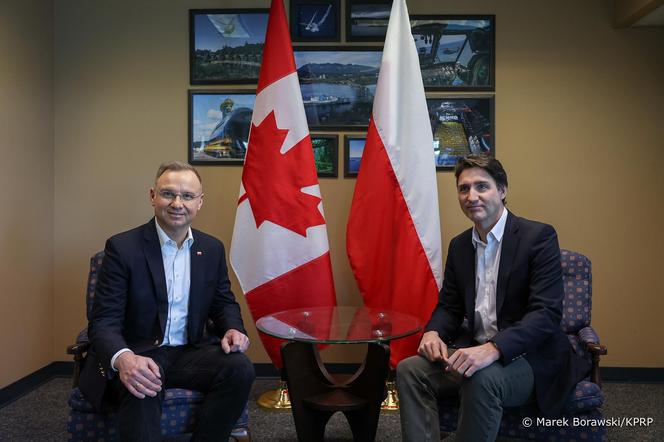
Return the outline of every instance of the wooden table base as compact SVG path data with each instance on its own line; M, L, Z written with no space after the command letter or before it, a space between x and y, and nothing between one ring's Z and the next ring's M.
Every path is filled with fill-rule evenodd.
M344 382L338 382L327 372L314 344L302 342L288 342L282 346L281 351L296 429L299 441L314 442L323 441L326 424L335 412L340 411L344 413L350 425L354 441L371 441L375 439L381 404L386 395L385 384L387 376L390 351L387 345L376 343L368 343L368 350L364 361L358 372Z

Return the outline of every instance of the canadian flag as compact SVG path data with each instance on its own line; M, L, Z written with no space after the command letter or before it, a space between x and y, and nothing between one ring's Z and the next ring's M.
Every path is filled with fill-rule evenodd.
M436 174L432 134L416 48L410 29L409 18L405 0L395 0L392 6L366 143L356 184L347 227L347 252L352 269L367 307L389 309L413 315L426 323L437 301L442 281L442 258ZM391 343L391 365L395 366L402 359L415 353L421 336L415 336Z
M272 0L247 151L244 165L230 253L230 260L245 295L254 320L285 309L332 306L336 303L326 226L314 158L282 0ZM261 335L263 343L274 364L281 368L280 340Z

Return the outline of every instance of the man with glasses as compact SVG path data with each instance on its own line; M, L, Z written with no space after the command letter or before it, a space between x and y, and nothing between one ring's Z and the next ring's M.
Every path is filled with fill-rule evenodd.
M118 405L119 440L151 441L161 439L160 418L165 388L186 388L206 393L198 418L193 440L226 440L245 405L254 376L253 366L244 353L249 344L238 305L230 288L223 244L215 238L190 227L202 205L204 196L200 175L192 166L178 161L161 164L149 194L155 217L144 225L112 237L106 243L105 254L97 285L88 333L92 346L80 380L81 391L96 409L102 409L104 400ZM221 337L220 341L210 335Z

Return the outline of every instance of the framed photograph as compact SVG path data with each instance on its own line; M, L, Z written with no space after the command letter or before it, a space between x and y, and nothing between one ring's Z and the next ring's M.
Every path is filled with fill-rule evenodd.
M188 90L189 105L188 158L190 164L203 165L242 165L245 158L254 104L256 96L254 92L247 90L220 91Z
M383 48L350 46L330 47L294 47L294 54L308 125L311 130L366 130L370 118Z
M458 15L440 16L414 15L410 17L412 34L417 48L425 90L438 91L495 91L495 15Z
M311 138L315 161L318 177L338 177L338 136L331 134L311 134Z
M388 23L392 4L391 0L346 0L346 41L360 41L383 42L385 38Z
M485 153L495 157L494 104L494 98L489 96L478 96L460 97L456 96L443 98L427 98L427 105L433 133L433 147L435 155L436 167L440 170L453 170L458 157L472 153L474 154Z
M362 156L366 140L366 136L352 136L346 135L344 138L344 177L354 177L358 175Z
M290 25L292 41L300 42L307 41L340 42L340 11L339 0L290 0Z
M190 84L236 84L257 83L268 20L268 9L214 9L200 10L194 9L189 11L190 25Z

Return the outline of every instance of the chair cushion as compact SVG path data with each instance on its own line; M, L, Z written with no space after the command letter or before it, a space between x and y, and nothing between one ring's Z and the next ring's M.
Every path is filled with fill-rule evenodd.
M166 389L166 394L163 408L166 409L186 405L197 404L203 401L204 395L197 391L176 388ZM92 406L84 397L78 388L72 389L72 391L68 401L70 407L74 410L86 413L96 413Z
M565 414L576 414L585 412L602 407L604 400L603 393L597 384L586 380L577 383L575 390L571 393L565 406Z

